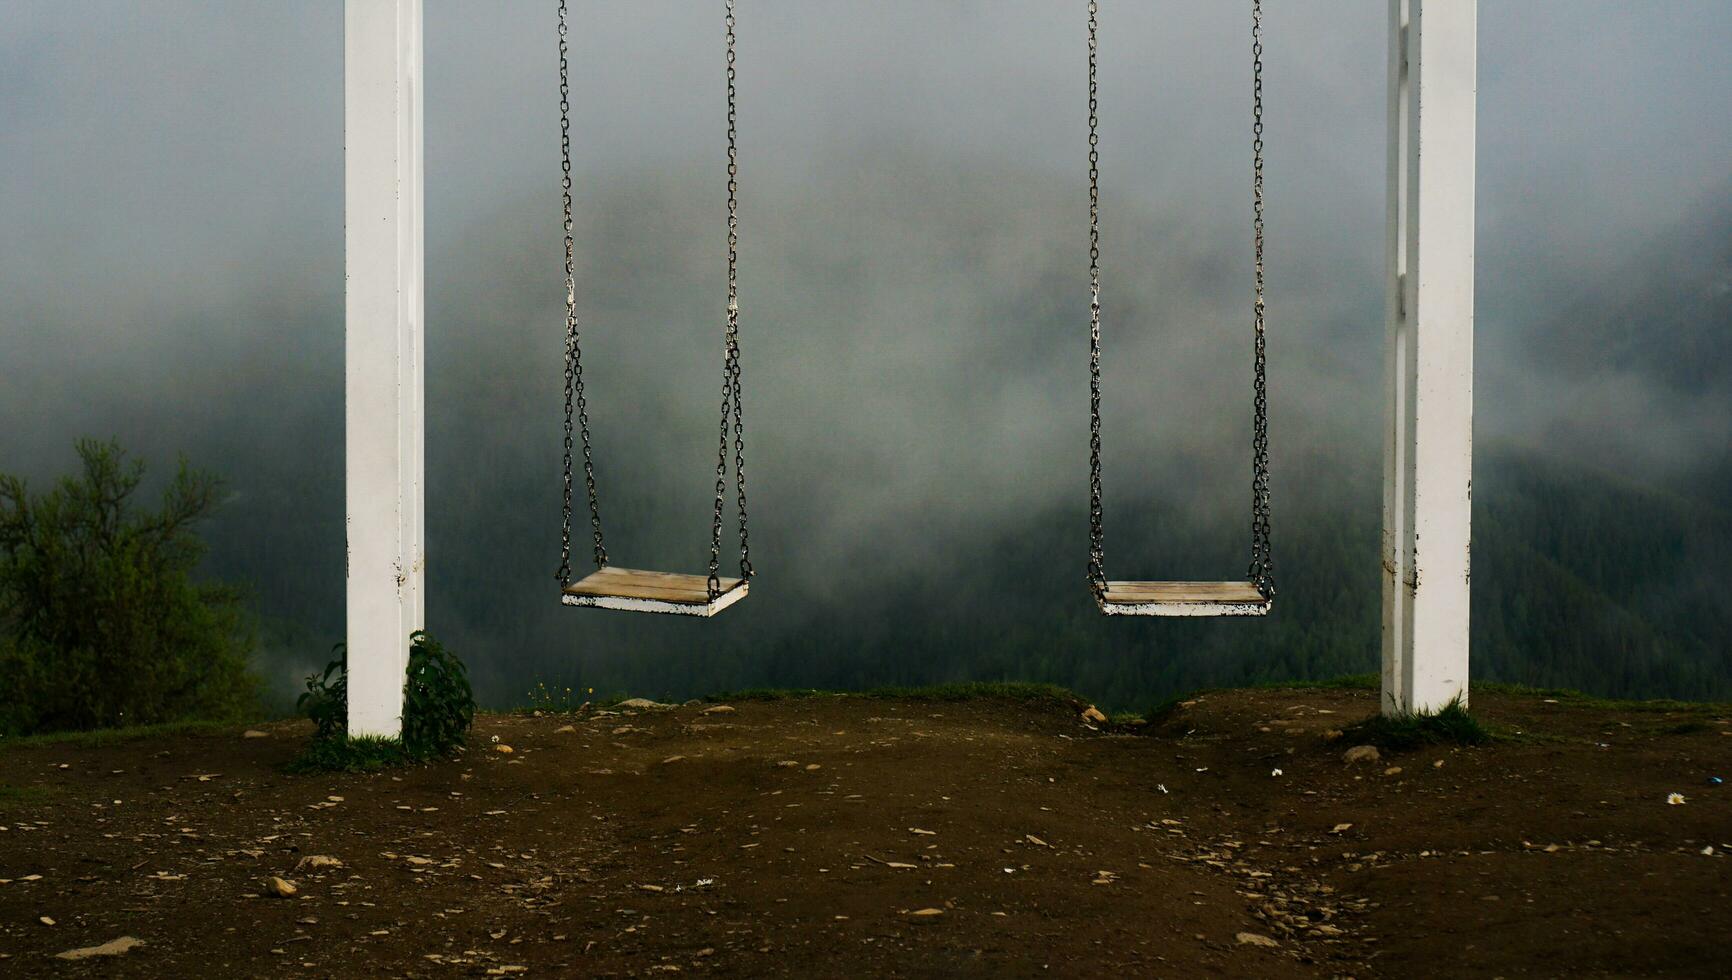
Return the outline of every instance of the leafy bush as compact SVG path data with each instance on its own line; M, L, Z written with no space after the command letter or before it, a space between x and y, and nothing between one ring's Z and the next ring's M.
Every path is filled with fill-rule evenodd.
M0 473L0 732L21 733L150 724L197 718L228 719L243 716L254 706L255 684L246 666L256 641L240 589L192 579L205 549L194 528L218 507L221 481L181 461L155 509L143 508L136 499L146 469L113 442L82 440L76 445L82 472L62 479L46 493L32 494L22 478Z
M337 738L346 732L347 700L346 652L344 644L339 643L333 647L334 659L330 661L321 673L309 675L306 681L306 691L297 700L297 710L316 724L315 740L324 741Z
M413 633L404 697L403 739L404 749L411 758L422 759L448 755L464 744L476 710L472 690L462 662L425 632Z
M416 761L448 756L465 743L476 707L463 663L425 632L411 634L411 651L405 674L402 738L394 743L347 737L347 658L343 643L333 648L337 656L320 672L307 677L306 689L297 702L298 710L315 723L315 736L298 768L319 770L373 768L388 762L393 756Z

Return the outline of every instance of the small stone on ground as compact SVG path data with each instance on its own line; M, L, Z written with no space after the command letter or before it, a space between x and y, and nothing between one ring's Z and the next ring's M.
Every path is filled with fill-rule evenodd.
M111 957L123 955L138 947L146 944L132 936L122 936L99 945L72 949L56 954L56 958L64 960L81 960L100 957Z

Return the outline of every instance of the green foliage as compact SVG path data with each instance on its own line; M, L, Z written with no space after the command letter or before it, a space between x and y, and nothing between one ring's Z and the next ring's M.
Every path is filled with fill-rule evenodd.
M1394 751L1408 750L1428 745L1451 744L1468 746L1479 745L1491 740L1492 734L1472 716L1457 698L1436 712L1393 716L1377 716L1350 726L1345 732L1348 739Z
M367 736L314 738L300 756L288 763L285 769L293 773L348 772L365 772L394 767L413 761L405 750L401 740Z
M703 700L714 703L731 702L748 702L752 701L769 702L825 697L840 697L846 695L843 691L800 688L776 688L762 687L725 691L706 696Z
M589 696L593 695L593 688L587 688L581 693L569 686L563 687L552 687L539 680L528 693L528 702L525 711L539 711L551 714L562 714L573 713L580 710L589 703Z
M1660 730L1662 734L1671 735L1681 735L1698 734L1714 730L1711 726L1704 721L1697 719L1693 719L1668 725Z
M463 663L423 630L412 635L406 685L403 724L403 746L410 758L423 759L448 756L464 744L476 707L471 687Z
M1082 704L1083 700L1067 689L1051 684L1016 682L959 682L955 683L912 687L886 686L873 688L863 691L839 691L814 689L752 688L707 696L704 700L712 702L737 701L777 701L827 697L852 697L893 700L955 702L982 699L1001 699L1027 702L1054 701L1070 704Z
M345 645L339 643L332 649L336 656L320 673L309 675L297 709L315 723L315 733L305 752L289 767L294 771L348 771L373 769L409 761L424 761L451 755L465 743L476 707L465 667L458 658L422 630L410 635L411 651L405 675L402 739L347 736L347 665Z
M1170 718L1183 702L1196 696L1192 694L1180 694L1168 697L1155 704L1144 716L1150 727L1151 732L1155 727L1162 725Z
M874 698L901 700L953 702L981 699L1000 699L1027 702L1055 701L1070 704L1082 704L1083 700L1066 688L1051 684L1027 682L960 682L954 683L914 687L887 686L868 689L863 696Z
M1567 688L1539 687L1501 682L1476 680L1471 683L1474 693L1487 692L1551 699L1563 707L1582 708L1600 711L1708 713L1721 714L1727 710L1727 703L1716 701L1683 701L1667 698L1637 699L1606 698Z
M230 721L189 720L184 721L114 728L51 732L0 740L0 750L11 748L39 748L49 746L64 746L84 749L119 745L141 740L178 736L195 736L225 734L233 734L234 724Z
M296 710L315 724L315 740L323 741L332 739L342 734L346 728L347 700L346 646L340 643L333 646L334 657L320 673L309 675L306 680L306 690L296 701Z
M1044 681L1091 693L1102 710L1143 710L1178 692L1360 674L1374 687L1380 656L1380 471L1376 459L1351 448L1312 448L1296 433L1277 470L1276 552L1280 593L1269 617L1139 623L1100 616L1075 578L1076 531L1066 503L1019 512L1013 524L956 522L941 514L904 530L925 537L934 561L901 565L894 576L860 573L857 587L835 590L793 552L783 585L791 613L748 613L722 633L697 638L695 625L647 631L596 630L581 659L582 683L667 700L762 686L863 690L882 684L914 686L973 678ZM1513 445L1476 445L1471 675L1476 691L1488 680L1584 689L1596 696L1732 700L1732 595L1716 572L1732 548L1732 457L1687 478L1665 477L1676 492L1631 484L1654 473L1610 475ZM1188 458L1166 467L1173 480L1123 486L1111 513L1111 567L1130 578L1230 577L1242 571L1246 538L1239 506L1212 502L1213 483L1194 484ZM479 588L452 593L440 613L448 642L499 648L498 675L477 679L484 693L514 674L574 685L580 676L559 673L569 648L569 623L533 591ZM445 554L441 567L474 581L500 581L499 567L524 564L529 555ZM480 505L464 511L478 523L467 532L485 539L502 514Z
M37 807L54 799L62 793L58 787L48 786L12 786L0 783L0 813L16 808Z
M1293 680L1265 681L1247 685L1248 687L1266 689L1310 689L1376 691L1380 689L1381 680L1380 675L1373 673L1365 673L1311 680Z
M196 718L237 718L253 707L256 688L246 666L255 641L240 589L192 578L206 548L194 529L218 507L221 482L181 461L155 509L143 507L136 498L146 470L115 443L84 440L76 444L82 471L61 480L47 493L32 494L22 478L0 473L0 733L23 733L149 724Z

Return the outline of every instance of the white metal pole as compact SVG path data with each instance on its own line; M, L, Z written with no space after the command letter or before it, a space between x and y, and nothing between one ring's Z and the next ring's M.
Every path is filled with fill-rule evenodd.
M345 0L345 379L348 701L350 735L399 736L409 634L424 625L423 366L422 0Z
M1383 580L1382 709L1387 714L1433 711L1468 695L1472 428L1477 0L1390 0L1387 347Z

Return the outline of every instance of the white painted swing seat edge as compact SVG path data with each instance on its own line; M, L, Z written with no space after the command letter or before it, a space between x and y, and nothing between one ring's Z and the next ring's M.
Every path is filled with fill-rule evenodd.
M1268 615L1273 601L1257 593L1254 585L1247 582L1199 583L1193 582L1141 582L1113 581L1107 583L1106 594L1096 599L1102 613L1109 616L1210 617L1247 617Z
M561 603L570 606L701 617L713 617L746 596L750 583L736 578L721 579L721 593L713 598L708 596L705 576L656 572L608 566L567 587L561 592Z
M745 597L749 587L743 584L724 593L713 601L703 604L680 603L664 600L629 597L562 594L561 599L563 604L575 607L590 607L635 612L682 615L706 618L714 616Z
M1108 602L1099 602L1102 613L1108 616L1149 616L1178 618L1183 617L1207 618L1212 617L1249 617L1264 616L1269 613L1272 603L1268 601L1252 603L1179 603L1157 602L1140 603Z

